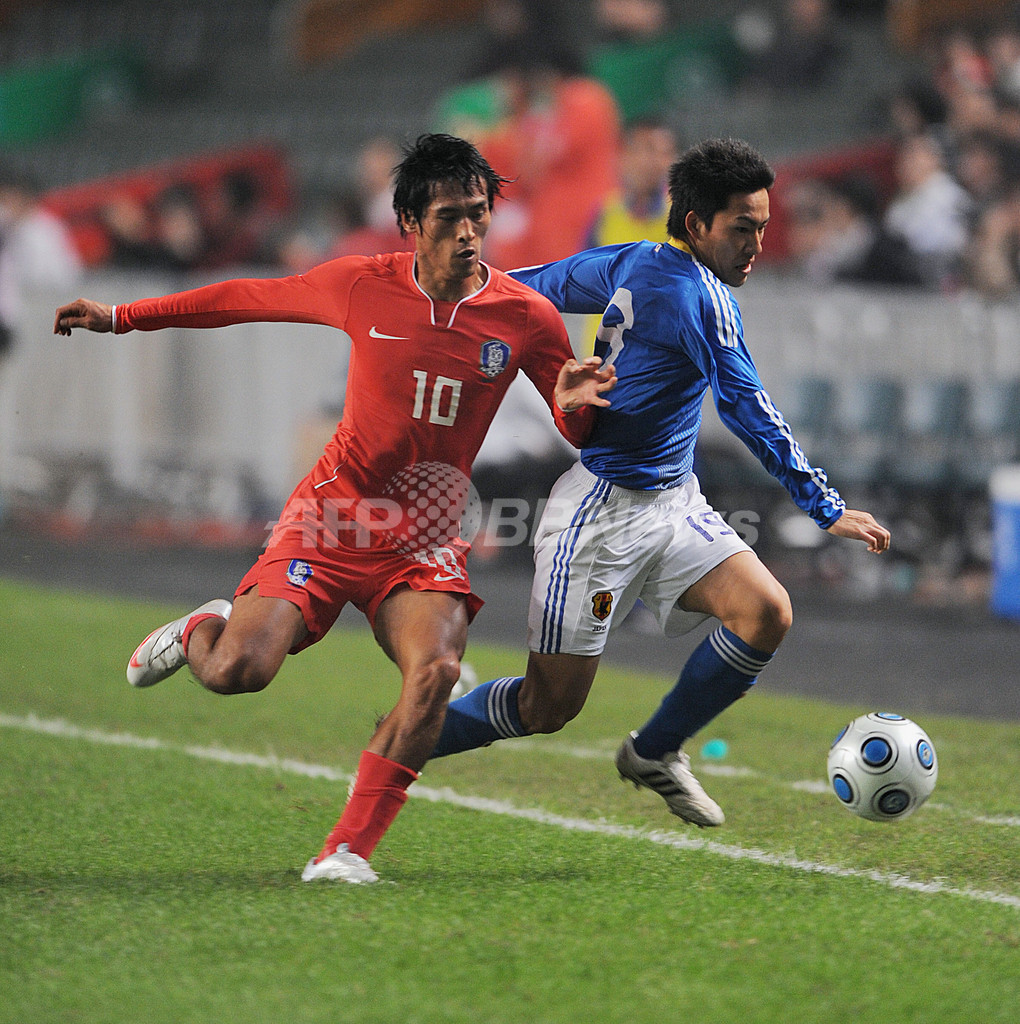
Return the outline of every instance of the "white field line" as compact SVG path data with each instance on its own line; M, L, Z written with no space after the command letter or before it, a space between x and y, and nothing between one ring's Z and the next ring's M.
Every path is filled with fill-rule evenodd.
M737 861L749 861L767 866L834 877L866 880L891 888L929 894L946 894L977 901L1020 908L1020 895L952 886L940 881L922 881L894 873L832 865L676 833L613 824L605 821L566 817L536 808L521 808L504 801L460 794L448 788L435 789L417 783L409 791L410 795L436 803L526 820L571 831L650 842L678 850L703 852ZM294 760L234 751L219 747L187 746L170 743L154 737L142 737L79 726L61 719L43 719L33 715L17 716L0 713L0 727L16 729L93 743L167 752L198 759L325 779L345 784L350 782L352 774L328 767Z
M735 778L756 778L764 780L770 785L815 794L830 794L829 783L822 779L802 780L790 782L769 777L751 768L704 760L696 763L697 774L702 775ZM533 752L542 749L549 753L586 760L604 761L612 758L615 751L607 748L580 746L555 741L520 738L511 743L494 745L491 750L506 753L528 750ZM980 824L1004 827L1020 827L1020 816L1004 815L979 815L935 801L929 801L925 809L947 812Z

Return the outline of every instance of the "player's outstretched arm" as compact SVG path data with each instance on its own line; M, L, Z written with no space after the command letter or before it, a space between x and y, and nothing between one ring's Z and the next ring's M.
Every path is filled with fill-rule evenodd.
M568 359L560 369L553 395L559 408L565 412L572 412L587 405L602 407L608 407L611 403L603 395L614 387L617 379L613 365L602 366L602 360L596 356L589 356L579 363L575 358Z
M86 299L80 299L57 308L54 325L54 334L70 336L72 328L82 328L101 333L113 331L112 306Z
M836 522L827 528L828 532L834 535L865 542L870 552L881 553L887 550L890 544L890 532L876 521L870 513L847 508Z

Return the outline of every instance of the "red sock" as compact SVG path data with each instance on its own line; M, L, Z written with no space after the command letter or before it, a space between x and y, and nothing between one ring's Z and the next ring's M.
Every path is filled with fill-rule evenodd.
M186 657L192 632L199 623L211 618L222 618L224 617L213 612L207 612L190 618L183 632L181 643Z
M351 852L368 859L407 799L407 787L419 777L419 773L386 758L366 750L362 752L352 791L339 820L327 838L316 862L335 853L340 844L346 843Z

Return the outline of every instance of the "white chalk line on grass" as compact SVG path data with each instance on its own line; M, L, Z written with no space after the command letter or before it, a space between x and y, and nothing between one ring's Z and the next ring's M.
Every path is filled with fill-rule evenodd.
M726 764L705 760L696 765L698 774L730 778L754 778L764 780L771 785L813 794L825 795L831 792L828 782L819 779L801 780L790 782L769 777L749 767ZM536 751L543 748L545 752L579 759L604 761L612 757L615 751L605 748L573 745L557 741L516 738L513 743L496 745L493 749L502 752ZM931 800L926 806L926 810L939 810L981 824L1000 827L1020 827L1020 816L1006 815L979 815Z
M833 865L675 833L614 824L606 821L567 817L536 808L522 808L501 800L460 794L449 788L433 788L417 783L408 792L416 798L486 813L526 820L571 831L650 842L678 850L703 852L737 861L748 861L766 866L834 877L869 881L891 888L929 894L953 895L971 900L1020 908L1020 895L953 886L940 881L922 881L895 873ZM34 715L18 716L0 713L0 727L23 730L68 739L75 739L97 744L127 747L165 752L238 766L246 766L348 784L352 774L330 767L284 758L234 751L214 746L187 746L170 743L155 737L144 737L79 726L61 719L44 719Z

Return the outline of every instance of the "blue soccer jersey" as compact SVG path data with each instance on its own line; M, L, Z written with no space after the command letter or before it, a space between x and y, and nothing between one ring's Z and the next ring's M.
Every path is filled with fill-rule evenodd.
M595 427L582 450L581 461L589 471L624 488L643 490L682 486L691 475L705 389L711 387L720 418L819 525L827 528L840 517L846 506L821 469L812 467L761 382L744 342L740 312L731 290L682 245L643 241L591 249L551 264L514 270L511 275L549 298L561 312L602 314L594 352L617 368L618 382L610 397L611 407L598 410Z

